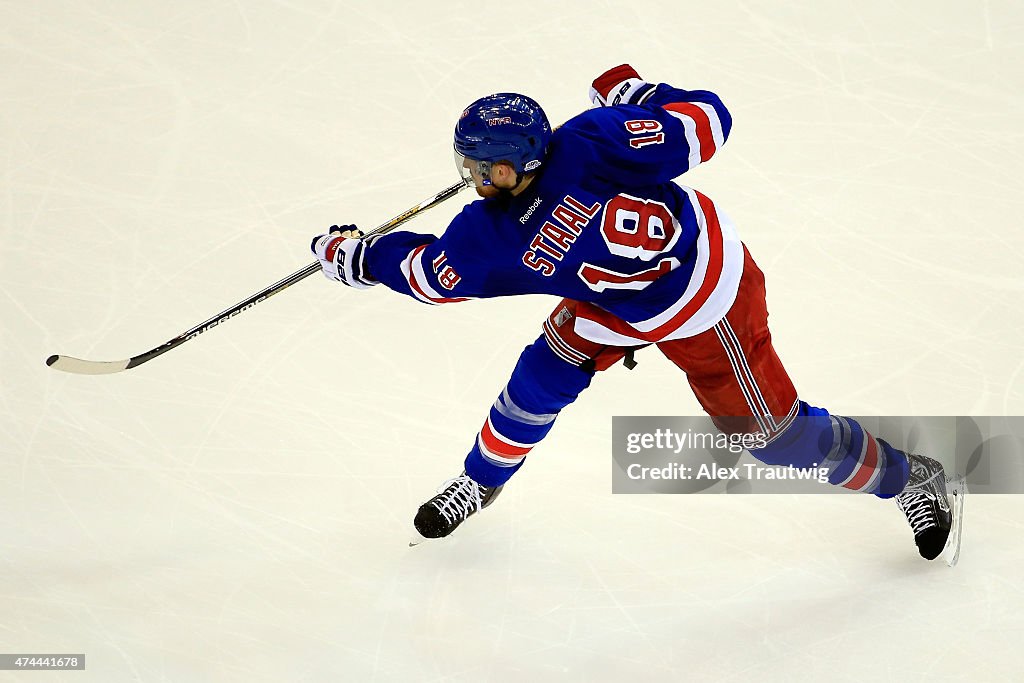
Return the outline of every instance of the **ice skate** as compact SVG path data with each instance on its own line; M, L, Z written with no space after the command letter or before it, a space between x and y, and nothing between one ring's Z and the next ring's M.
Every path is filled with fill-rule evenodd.
M470 516L491 504L498 496L503 487L488 487L480 485L463 472L456 478L446 481L439 490L438 494L420 506L414 520L414 525L418 536L409 541L411 547L425 540L446 537Z
M896 496L896 504L906 516L915 536L915 542L922 557L932 561L945 553L947 563L952 567L958 562L963 512L963 505L966 489L963 479L948 480L940 462L924 456L908 454L910 474L906 488Z

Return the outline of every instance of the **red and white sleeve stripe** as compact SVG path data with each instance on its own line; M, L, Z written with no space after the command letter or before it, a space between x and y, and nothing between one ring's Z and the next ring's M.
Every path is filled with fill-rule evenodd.
M423 255L426 245L422 245L412 250L401 265L401 271L407 282L414 297L424 303L433 305L471 300L476 297L447 297L437 292L436 281L432 272L424 269L423 264Z
M698 102L688 103L671 103L662 106L667 112L682 123L690 152L688 162L688 169L692 169L701 163L709 160L716 151L724 144L725 139L721 121L717 112L712 105Z

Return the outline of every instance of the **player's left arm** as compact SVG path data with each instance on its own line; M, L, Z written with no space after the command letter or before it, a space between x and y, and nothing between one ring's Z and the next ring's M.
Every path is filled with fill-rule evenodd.
M599 76L591 85L590 96L595 108L605 108L599 112L589 112L570 122L599 144L599 157L618 170L626 168L634 181L661 182L678 176L709 160L726 142L732 129L732 116L717 94L704 90L684 90L665 83L655 84L643 80L630 65L620 65Z

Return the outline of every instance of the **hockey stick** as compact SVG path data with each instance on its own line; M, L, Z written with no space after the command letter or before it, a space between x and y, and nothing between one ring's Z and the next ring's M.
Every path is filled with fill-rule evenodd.
M95 361L60 355L53 355L46 359L46 364L55 369L71 373L93 375L112 374L136 367L179 346L212 328L249 309L320 270L318 261L307 266L253 295L229 309L223 311L159 346L126 360L112 361ZM409 209L368 233L364 237L386 233L403 224L414 217L454 196L467 186L466 181L460 181Z

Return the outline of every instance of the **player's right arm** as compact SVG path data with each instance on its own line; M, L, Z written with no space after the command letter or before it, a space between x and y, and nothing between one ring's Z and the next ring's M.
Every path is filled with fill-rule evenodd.
M521 293L521 283L495 273L487 261L486 245L479 244L479 235L490 233L479 224L487 218L474 203L466 207L452 222L442 236L400 231L359 240L326 235L313 240L313 251L320 260L325 276L357 288L382 284L419 302L430 305L459 302L474 299Z
M621 65L604 73L593 82L590 93L595 108L570 120L563 127L572 133L590 149L598 173L603 172L612 181L633 185L659 184L679 176L711 158L729 138L733 118L718 96L710 91L678 89L668 84L654 84L643 81L631 66Z
M435 305L465 301L487 295L471 281L476 274L475 269L467 268L458 255L453 259L452 254L462 254L457 245L451 244L454 240L411 232L395 232L372 240L367 258L367 265L374 278L393 290L405 294L421 303ZM472 273L470 282L465 282L465 274Z

